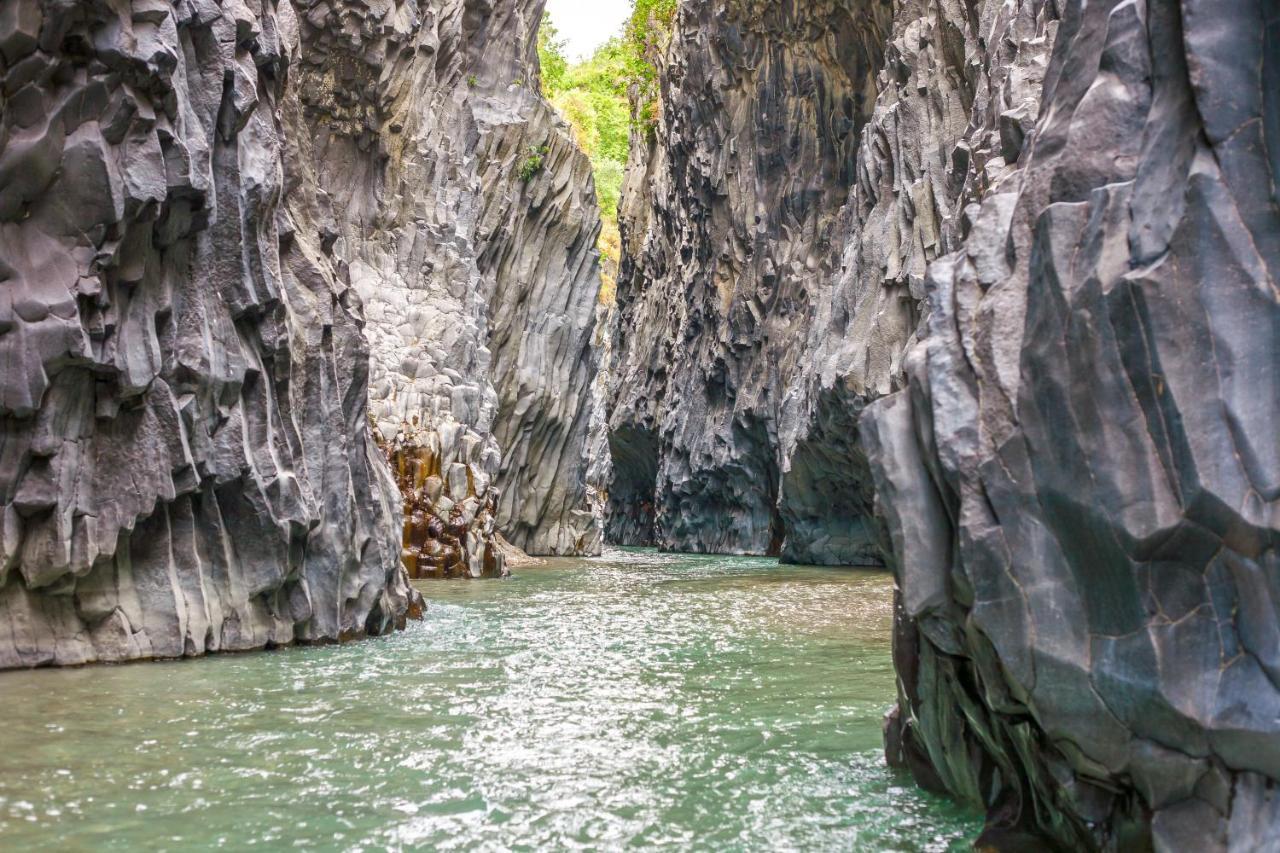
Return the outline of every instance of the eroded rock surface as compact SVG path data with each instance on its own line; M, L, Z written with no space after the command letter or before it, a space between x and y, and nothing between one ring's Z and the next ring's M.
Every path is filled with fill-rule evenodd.
M0 340L6 366L0 386L0 667L175 656L381 633L420 610L400 559L422 574L501 574L510 548L494 541L499 528L524 549L545 553L588 553L599 548L599 526L586 497L599 225L587 162L536 92L534 38L541 2L308 3L13 0L0 9L3 115L0 133ZM397 490L382 451L409 488Z
M893 543L901 596L894 651L900 677L900 707L889 725L889 754L929 786L948 790L989 810L987 841L998 848L1033 838L1069 849L1256 850L1280 847L1280 453L1275 424L1280 407L1280 4L1258 0L1182 3L1064 3L1037 121L1015 131L988 115L987 127L1023 146L1016 173L988 182L976 170L964 244L929 269L927 337L907 357L908 388L873 405L861 421Z
M592 345L599 278L595 241L600 225L588 159L575 147L567 128L537 93L536 30L544 0L393 2L312 2L302 16L301 116L309 132L297 142L317 191L303 200L312 227L329 236L331 254L343 260L365 305L372 353L371 416L399 472L409 471L406 484L406 560L415 573L477 576L502 572L494 530L531 554L594 554L600 549L600 528L587 495L588 445L597 361ZM434 529L455 531L437 539Z
M0 359L0 668L194 654L381 633L401 624L421 606L400 565L395 491L370 437L366 418L367 356L360 307L343 269L281 200L297 176L287 150L300 31L290 3L8 0L0 8Z
M889 754L926 784L988 808L990 845L1112 849L1263 849L1278 843L1280 593L1276 589L1280 442L1276 442L1280 161L1280 7L1271 1L1203 2L753 3L685 4L663 72L661 123L628 172L611 386L610 447L614 465L607 531L613 541L694 551L777 552L795 561L895 565L902 593L895 643L902 707L889 726Z
M875 0L763 3L685 4L663 72L663 119L649 145L638 145L625 190L622 223L624 250L612 371L610 442L614 463L607 530L612 541L685 550L772 553L797 562L883 566L884 532L874 510L874 489L858 430L865 405L901 385L903 355L919 323L927 263L958 246L966 197L1011 168L1036 108L1051 33L1052 3L888 3Z
M1026 127L1037 113L1044 69L1055 29L1055 4L1027 0L970 4L910 2L897 4L879 75L874 112L861 134L851 198L842 214L839 266L818 288L800 359L805 368L788 389L779 430L784 471L779 506L788 531L782 558L805 563L883 565L885 536L874 506L874 488L860 434L861 415L868 404L902 385L902 355L916 337L928 264L957 246L969 224L965 209L975 194L1014 172Z
M656 543L675 550L778 554L785 531L777 506L784 465L778 430L786 392L808 368L803 347L816 297L838 258L841 215L855 181L860 132L871 113L893 7L878 0L807 3L736 1L683 4L662 75L662 120L653 135L634 147L620 217L624 253L618 284L618 318L614 332L610 432L614 471L610 495L610 537L625 544Z

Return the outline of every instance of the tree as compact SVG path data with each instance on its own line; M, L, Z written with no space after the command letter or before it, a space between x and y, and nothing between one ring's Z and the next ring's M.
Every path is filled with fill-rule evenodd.
M674 31L678 0L635 0L634 12L624 28L623 45L628 82L635 87L637 96L633 120L642 128L652 134L657 124L660 93L658 63L669 45Z

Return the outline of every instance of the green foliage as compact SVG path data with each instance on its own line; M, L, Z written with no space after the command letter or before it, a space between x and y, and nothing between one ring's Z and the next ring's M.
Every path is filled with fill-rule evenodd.
M472 74L467 76L467 82L468 86L473 88L478 85L478 79L476 75Z
M528 148L529 154L522 163L518 173L521 181L527 183L543 169L546 155L550 152L547 145Z
M614 159L602 159L593 162L597 196L603 217L608 220L616 221L625 168L625 164Z
M589 59L571 65L566 61L564 45L549 15L544 14L538 37L538 53L541 66L542 93L569 123L579 146L592 160L598 202L605 224L600 250L615 261L619 246L617 235L617 211L633 129L652 135L657 125L659 105L658 61L670 43L679 0L633 0L633 12L620 34L597 49Z
M659 106L659 86L658 61L669 45L674 29L679 0L635 0L633 14L624 29L622 44L628 82L636 88L635 121L640 128L650 133L656 128Z
M568 62L564 52L565 42L558 39L558 29L554 26L549 12L544 12L537 36L537 48L541 69L541 76L543 92L559 91L563 88L564 80L569 68Z
M580 89L574 88L557 93L549 99L557 111L569 124L576 142L584 152L594 159L600 143L600 134L598 124L598 116L593 100L588 93Z

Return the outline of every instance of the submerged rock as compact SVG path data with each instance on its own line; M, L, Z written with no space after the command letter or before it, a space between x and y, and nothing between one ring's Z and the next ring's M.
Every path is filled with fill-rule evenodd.
M299 50L298 23L290 4L7 0L0 12L3 100L0 125L0 447L0 668L188 655L386 632L421 610L400 564L394 486L370 437L366 416L367 351L360 308L344 269L281 200L299 178L287 153L296 92L288 83Z
M900 679L899 707L889 726L889 757L932 787L948 790L988 810L987 842L998 849L1029 837L1067 849L1258 850L1280 847L1280 449L1274 421L1280 408L1280 205L1280 6L1259 0L1218 3L1065 3L1037 117L988 115L984 127L1017 155L1017 173L993 180L974 168L964 244L929 269L927 336L906 358L907 388L871 406L861 424L892 538L899 589L895 653Z

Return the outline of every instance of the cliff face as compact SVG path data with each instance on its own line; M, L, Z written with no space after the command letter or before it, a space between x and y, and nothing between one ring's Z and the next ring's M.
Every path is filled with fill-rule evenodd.
M1041 2L976 4L842 0L761 3L684 4L662 74L663 116L651 142L635 146L621 217L624 246L612 372L610 442L615 467L607 522L610 541L660 545L678 550L774 553L796 562L882 566L885 537L874 508L874 487L858 432L865 405L901 385L903 354L918 327L926 265L958 244L966 198L1010 169L1038 106L1039 82L1053 31Z
M13 0L0 8L0 284L0 343L6 364L0 390L0 667L187 655L384 633L421 609L400 561L431 574L500 574L497 529L534 552L585 553L598 548L598 528L586 498L587 440L596 363L590 347L595 318L597 218L588 165L537 91L533 37L541 2L308 3Z
M910 2L897 4L883 53L873 114L861 134L851 197L842 215L836 272L820 284L801 349L804 371L788 389L779 432L784 474L779 505L788 532L782 558L802 563L883 565L885 539L874 505L874 487L859 432L864 407L902 384L902 354L917 335L927 265L956 246L968 223L965 210L973 195L1012 172L1020 154L1023 136L1037 112L1045 62L1054 31L1054 4L1027 2L974 4Z
M591 346L599 279L595 239L600 226L588 161L538 92L534 33L545 3L459 0L426 4L407 2L314 3L304 15L299 152L317 192L298 198L313 228L326 235L334 255L343 259L366 307L372 353L371 416L388 449L406 495L405 559L415 576L480 576L503 572L497 529L530 554L598 554L600 531L587 498L587 445L597 360Z
M1067 849L1256 849L1277 844L1280 594L1276 592L1279 462L1276 443L1280 162L1280 8L1272 2L1142 4L1130 2L754 3L684 4L662 75L663 109L656 135L637 148L626 188L609 425L614 469L607 532L611 540L694 551L777 552L794 561L893 565L901 588L895 644L901 707L888 726L888 754L926 784L987 808L992 846L1057 844Z
M1280 409L1280 183L1280 4L1259 1L1067 4L1043 85L1043 103L1014 177L978 189L966 240L929 269L927 338L907 356L908 388L873 405L862 421L891 534L901 596L896 637L901 706L889 726L889 753L929 786L948 789L988 809L992 843L1034 833L1072 849L1269 850L1280 844L1280 503L1280 449L1274 421Z
M740 2L683 4L662 75L663 113L651 141L634 146L620 218L624 251L619 280L611 382L610 444L614 463L609 520L610 538L630 545L651 542L682 551L778 553L785 529L777 508L784 462L779 445L779 421L785 394L807 368L802 347L814 301L831 273L839 241L840 214L855 180L859 133L872 111L892 8L888 2Z
M192 654L384 632L421 607L400 566L394 489L370 439L365 413L367 352L358 302L344 275L281 203L288 184L284 152L299 27L290 6L198 1L117 3L59 0L7 0L0 12L3 93L0 108L0 435L0 668Z

